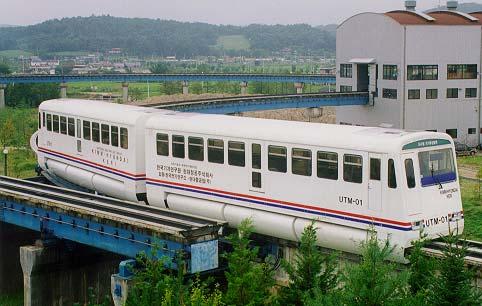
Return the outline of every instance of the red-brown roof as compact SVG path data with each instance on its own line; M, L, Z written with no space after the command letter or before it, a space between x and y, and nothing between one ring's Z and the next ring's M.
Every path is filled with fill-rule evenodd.
M414 12L408 11L398 10L400 11L392 11L384 14L393 19L402 25L482 25L482 13L476 13L470 14L471 16L480 19L477 21L472 21L466 17L456 12L448 11L437 11L426 14L436 20L429 20L418 14Z

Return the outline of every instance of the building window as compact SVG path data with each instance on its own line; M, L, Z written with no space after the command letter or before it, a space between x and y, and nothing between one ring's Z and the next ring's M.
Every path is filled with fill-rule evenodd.
M362 156L356 155L345 154L344 157L344 164L343 173L344 181L349 182L358 183L362 183Z
M468 128L468 134L476 134L476 128Z
M416 99L420 99L420 90L418 89L409 89L408 92L408 99L412 99L410 100Z
M352 64L340 64L340 77L343 78L352 78Z
M438 97L438 89L426 89L426 99L437 99Z
M244 167L245 165L245 145L243 142L239 142L229 141L228 144L228 164L231 165L235 166Z
M465 91L465 97L468 98L476 98L477 96L477 88L466 88Z
M408 65L407 70L407 79L410 80L438 80L438 66L436 65Z
M383 65L383 79L386 80L397 80L398 72L397 66L395 65Z
M184 136L178 135L173 135L172 138L172 156L178 158L185 158L185 143Z
M446 133L452 137L452 138L456 139L457 137L457 129L446 129Z
M340 85L340 92L352 92L352 86Z
M168 134L164 134L158 133L156 136L156 147L157 155L164 156L169 156L169 138Z
M391 89L383 88L382 93L382 97L388 99L397 99L397 89Z
M452 64L447 66L447 79L476 79L477 77L477 65L475 64Z
M208 161L212 163L224 164L224 141L220 139L208 139Z
M292 150L292 173L297 175L310 176L311 176L312 172L312 155L310 150L294 148Z
M277 146L273 146L272 145L268 146L268 168L270 171L287 173L287 151L286 147Z
M188 137L188 155L190 160L203 161L204 159L204 145L203 138L197 137Z
M447 88L447 98L458 98L458 88Z

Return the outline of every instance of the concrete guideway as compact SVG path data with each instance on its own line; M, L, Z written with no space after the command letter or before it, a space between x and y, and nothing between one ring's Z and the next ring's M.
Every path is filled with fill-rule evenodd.
M341 93L336 93L299 94L285 95L266 95L254 96L234 97L200 100L153 104L147 104L142 106L188 112L192 112L216 114L224 114L278 109L299 108L314 108L330 106L359 105L367 105L369 101L369 96L368 92L357 92Z
M149 256L170 258L174 263L177 256L185 256L185 269L189 274L218 268L218 236L225 224L221 221L203 218L138 204L70 190L33 182L4 177L0 177L0 247L2 254L0 261L0 268L10 265L15 255L5 254L6 250L17 253L20 246L20 261L22 266L26 305L42 305L53 304L56 298L71 294L71 284L65 285L61 280L68 276L73 279L80 279L99 270L98 277L104 280L114 273L121 258L133 258L142 251ZM34 245L18 245L18 241L25 242L25 238L17 237L16 232L22 232L22 228L40 232L40 240ZM3 272L0 276L0 290L13 276ZM14 235L9 237L4 228L10 224L20 227L20 231L11 230ZM70 245L78 245L77 249L72 253ZM53 295L51 288L61 288ZM3 245L14 245L5 249ZM117 297L123 299L125 295Z

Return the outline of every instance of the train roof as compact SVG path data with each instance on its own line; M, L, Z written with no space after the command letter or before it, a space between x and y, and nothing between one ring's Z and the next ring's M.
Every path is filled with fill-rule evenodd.
M253 118L219 115L213 115L190 113L169 112L150 117L146 124L147 128L162 130L176 130L185 134L194 133L238 138L253 139L261 141L274 141L284 143L347 149L381 153L400 152L404 145L425 139L444 139L452 143L452 139L447 134L421 131L409 131L389 128L354 126L288 121Z
M118 104L110 102L102 101L75 99L55 99L42 102L38 109L42 111L48 111L68 115L94 119L101 121L119 123L129 125L135 125L138 119L147 115L157 113L165 113L165 110Z

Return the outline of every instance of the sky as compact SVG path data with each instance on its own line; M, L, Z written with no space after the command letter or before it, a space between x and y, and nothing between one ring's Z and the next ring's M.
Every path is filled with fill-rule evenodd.
M313 25L322 25L341 22L352 15L363 12L383 12L391 10L404 8L404 0L0 0L0 24L23 25L35 24L49 19L78 16L107 15L122 17L138 17L166 19L194 22L205 22L213 24L222 24L245 25L253 23L270 24L283 24L306 23ZM445 4L447 0L417 0L417 10L423 10ZM465 2L482 2L482 0L466 0Z

